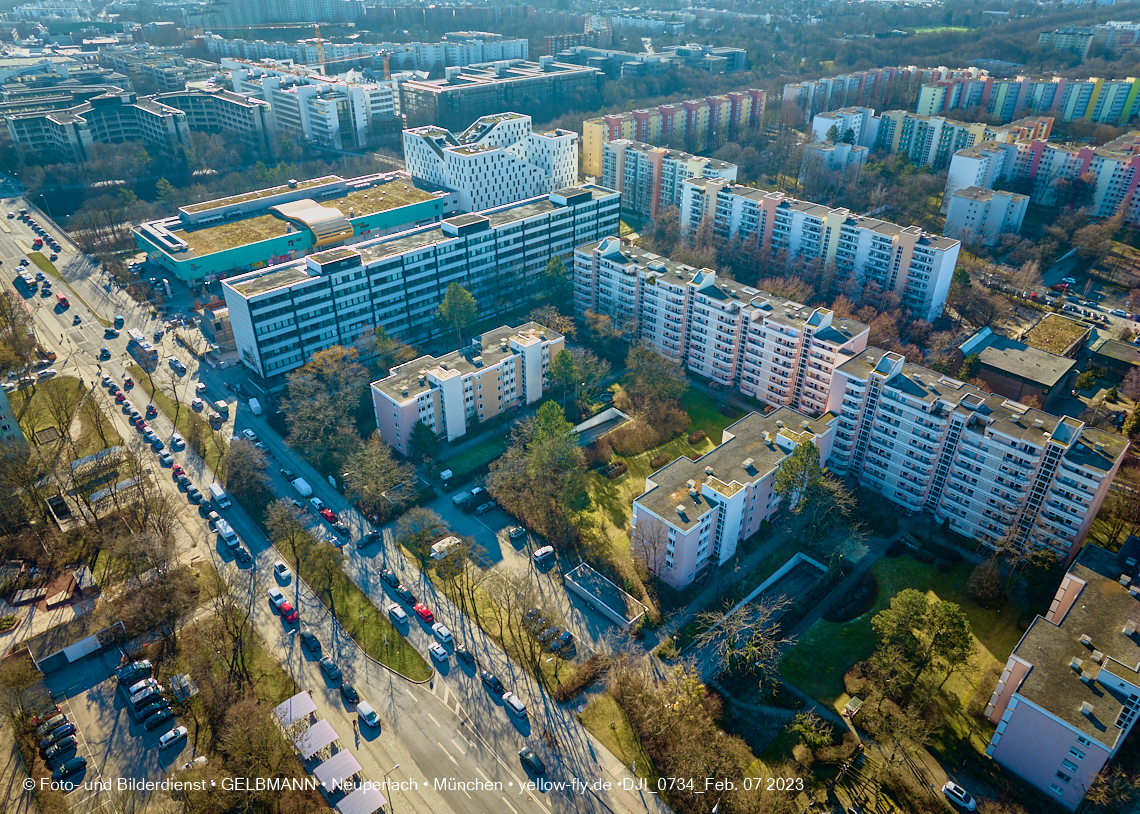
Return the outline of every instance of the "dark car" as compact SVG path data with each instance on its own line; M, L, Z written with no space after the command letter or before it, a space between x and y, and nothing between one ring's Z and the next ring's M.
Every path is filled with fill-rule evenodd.
M160 710L170 708L170 704L165 698L159 697L140 709L137 713L137 719L143 721Z
M296 479L296 475L291 470L282 468L283 469L279 469L279 473L288 481L292 481Z
M469 664L474 663L474 657L463 643L456 643L455 648L455 654L458 659Z
M557 626L552 626L547 628L537 635L538 642L545 643L555 638L561 631Z
M492 673L486 670L480 671L480 677L484 685L492 692L500 696L505 692L505 688L500 679Z
M342 672L331 656L325 656L320 659L319 664L321 670L329 679L335 683L339 683L343 677Z
M72 723L66 723L53 730L40 740L40 749L45 750L68 735L74 734L77 730L76 726Z
M524 622L529 625L533 623L541 617L542 613L538 607L529 609L524 615Z
M144 721L143 726L148 731L152 731L163 725L174 717L174 712L170 707L166 707L154 713Z
M109 328L105 328L104 334L105 338L116 338L120 336L120 331L111 327L107 327Z
M299 634L302 645L311 653L320 654L322 649L319 639L311 632L306 630Z
M239 547L234 551L235 558L239 563L246 564L252 562L252 555L243 547Z
M341 684L340 689L341 695L347 703L354 705L360 702L360 695L350 683L346 682Z
M397 576L390 568L383 568L380 574L382 580L390 585L390 586L395 587L399 585L399 581Z
M187 490L187 496L191 503L198 504L202 501L202 494L196 487L192 487Z
M367 533L361 537L357 544L357 548L362 548L380 540L380 533L374 530Z
M51 762L76 749L78 741L76 737L72 735L61 740L44 751L43 756L46 761Z
M545 774L546 770L545 764L531 748L528 746L520 750L519 755L521 761L524 766L535 775L541 775Z
M551 650L556 651L569 650L573 645L573 634L567 630L550 643Z
M184 474L179 474L177 477L178 485L184 489L191 488L192 482L189 477Z
M116 674L119 684L134 685L138 680L151 676L151 663L147 660L141 660L132 662L119 669Z
M395 589L395 593L404 601L409 604L416 604L416 597L407 587L402 584L398 584Z
M87 759L81 756L77 756L70 759L57 768L52 775L52 779L58 781L85 770L87 763Z

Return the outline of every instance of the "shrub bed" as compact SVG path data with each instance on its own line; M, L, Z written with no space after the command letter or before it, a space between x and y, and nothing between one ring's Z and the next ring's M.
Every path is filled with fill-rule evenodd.
M653 457L650 462L650 466L655 470L664 466L671 462L672 458L670 455L662 454Z
M698 430L688 435L688 444L695 445L703 441L706 437L704 431Z
M596 654L589 658L564 681L560 683L556 696L556 700L561 703L569 701L581 692L599 676L606 667L606 662L603 656Z
M878 596L879 590L877 579L868 571L854 588L849 591L842 601L834 605L823 614L823 618L828 622L839 623L850 621L862 615L872 608Z
M626 463L622 461L619 461L608 466L605 470L605 476L609 479L614 479L619 477L627 471L628 467Z

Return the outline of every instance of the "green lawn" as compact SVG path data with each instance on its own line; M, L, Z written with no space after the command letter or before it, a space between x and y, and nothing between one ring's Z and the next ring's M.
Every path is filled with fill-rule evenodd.
M607 692L594 698L587 706L584 711L576 716L585 728L628 767L637 764L637 776L652 779L657 777L656 771L648 754L645 750L620 705Z
M209 424L187 404L177 405L173 398L159 387L152 387L151 381L139 365L130 365L129 371L137 386L146 392L155 405L167 415L181 435L188 440L192 437L191 427L196 423L201 425L201 437L206 438L204 460L208 468L216 472L225 449L225 442L221 435L213 431Z
M786 679L822 702L840 712L850 697L844 691L843 676L851 665L870 656L878 642L869 622L878 611L889 605L890 598L904 588L922 589L932 598L958 603L969 618L978 649L965 672L953 675L946 683L941 694L934 690L944 676L930 669L924 677L923 686L932 681L931 697L939 697L947 718L940 742L931 747L936 751L951 749L959 740L969 739L976 749L983 751L990 735L977 721L966 714L966 704L995 661L1003 665L1022 635L1017 626L1021 610L1009 605L997 610L987 610L974 603L966 591L966 582L973 566L963 560L948 575L905 556L880 560L871 570L879 584L879 597L872 609L855 620L839 624L818 620L781 662L781 671Z
M963 32L971 30L968 27L947 25L948 26L931 26L915 28L914 30L916 34L947 32Z
M497 434L465 450L453 457L445 459L436 468L441 469L450 469L456 479L461 478L498 458L507 450L509 443L501 434Z
M14 391L8 395L10 406L30 444L34 444L34 434L42 429L61 426L52 412L58 408L66 417L64 432L75 430L73 418L82 400L85 389L79 379L68 376L58 376L22 390ZM82 415L79 421L76 457L82 457L106 448L95 427L90 426L88 417ZM96 414L101 425L103 434L111 446L118 442L119 437L105 413L100 409Z

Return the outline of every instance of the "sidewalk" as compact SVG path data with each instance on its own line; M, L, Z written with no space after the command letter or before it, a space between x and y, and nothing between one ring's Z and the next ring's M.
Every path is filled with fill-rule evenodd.
M28 775L18 752L11 728L5 724L0 731L0 799L4 800L4 810L6 814L35 814L39 811L33 793L24 789L23 784Z

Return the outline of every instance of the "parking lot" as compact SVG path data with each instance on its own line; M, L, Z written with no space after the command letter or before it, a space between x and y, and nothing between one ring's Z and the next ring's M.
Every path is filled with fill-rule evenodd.
M101 808L110 792L93 787L98 780L114 789L119 777L159 780L194 756L193 745L188 740L161 752L157 746L159 737L180 722L173 720L149 732L133 720L114 674L122 656L118 650L91 656L49 675L46 684L69 721L76 725L78 745L74 754L88 759L86 770L69 778L77 787L65 794L72 814L87 814Z

